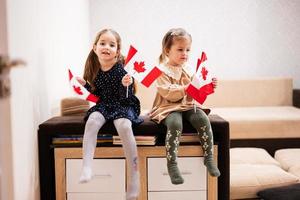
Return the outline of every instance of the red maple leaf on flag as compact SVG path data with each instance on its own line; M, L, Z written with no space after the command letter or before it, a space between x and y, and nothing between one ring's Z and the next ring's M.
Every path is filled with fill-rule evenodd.
M204 80L206 80L206 75L207 77L208 72L205 67L202 67L201 73Z
M143 67L145 66L144 61L140 62L135 61L134 64L134 70L138 72L139 73L144 72L147 70Z
M73 88L75 92L79 95L83 95L83 92L82 92L80 87L78 85L77 88L74 84L73 87Z

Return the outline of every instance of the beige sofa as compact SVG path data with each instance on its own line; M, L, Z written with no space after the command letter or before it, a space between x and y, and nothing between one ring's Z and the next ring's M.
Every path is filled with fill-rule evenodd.
M293 84L291 78L263 78L265 79L231 80L219 80L219 86L214 95L211 95L205 103L206 106L212 107L212 113L218 114L230 123L230 138L233 139L270 138L291 138L300 137L300 109L293 106Z
M230 130L231 147L242 147L244 148L232 148L230 151L230 198L235 199L258 198L256 193L267 188L271 188L298 183L300 179L299 174L299 164L292 167L284 167L292 164L289 159L282 159L285 157L292 157L287 153L279 156L278 149L289 148L300 148L300 108L295 106L295 102L300 100L299 96L295 98L295 93L293 96L293 86L292 79L288 78L268 78L268 79L234 80L223 80L219 81L219 86L215 93L207 100L205 105L212 108L212 113L218 114L229 122ZM278 159L273 159L273 157L276 151ZM248 148L244 147L259 147L264 149Z

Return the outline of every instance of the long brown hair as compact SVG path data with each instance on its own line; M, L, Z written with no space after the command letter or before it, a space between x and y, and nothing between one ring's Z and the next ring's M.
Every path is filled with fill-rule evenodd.
M188 38L192 43L192 38L190 34L182 28L173 28L168 31L163 38L162 43L162 52L160 56L159 57L159 63L162 63L166 61L168 51L169 51L175 40L179 40Z
M94 86L93 82L101 66L97 56L93 49L92 47L92 49L89 54L85 63L85 66L83 78L91 85L93 91L95 89ZM109 32L113 34L114 35L117 42L117 62L124 64L124 56L122 56L120 52L121 48L121 38L119 34L115 31L112 29L104 29L99 32L98 33L94 41L93 46L97 45L97 43L101 36L102 35L105 33Z

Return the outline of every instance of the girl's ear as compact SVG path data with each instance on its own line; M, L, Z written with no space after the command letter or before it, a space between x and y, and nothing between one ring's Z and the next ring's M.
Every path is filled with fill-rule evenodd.
M95 54L96 52L96 45L93 45L93 50Z
M168 56L169 54L169 49L165 49L165 55Z

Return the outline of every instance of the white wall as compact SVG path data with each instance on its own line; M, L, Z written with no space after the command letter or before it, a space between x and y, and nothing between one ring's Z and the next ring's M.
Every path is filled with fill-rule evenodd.
M71 67L77 72L82 72L82 68L89 46L89 2L84 0L57 0L41 1L31 0L25 1L11 0L7 2L8 28L8 41L9 53L11 57L18 57L24 59L27 63L26 67L13 69L11 73L12 88L11 105L13 156L14 186L14 200L35 200L39 199L39 188L37 138L37 131L38 125L52 116L59 114L59 101L65 96L70 96L68 81L67 67Z
M214 0L209 1L201 0L167 0L163 1L159 0L144 1L134 0L115 0L107 1L91 0L91 37L95 36L96 32L104 27L111 27L117 30L123 39L124 48L127 49L130 43L134 44L146 54L146 59L155 60L159 55L161 47L161 41L163 36L170 28L177 27L182 27L192 34L193 38L193 57L197 57L203 50L207 53L209 66L213 74L220 79L263 77L280 77L284 76L293 77L295 87L300 88L300 0L226 0L222 1Z

